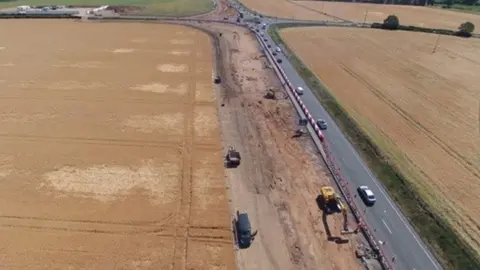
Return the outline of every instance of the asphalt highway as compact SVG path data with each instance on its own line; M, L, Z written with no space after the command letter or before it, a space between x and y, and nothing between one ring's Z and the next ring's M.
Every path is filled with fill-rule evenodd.
M355 198L357 206L361 209L366 209L365 216L370 227L375 230L375 235L381 241L386 243L382 246L390 257L396 256L395 265L396 269L437 270L442 268L425 246L406 219L394 203L385 190L376 178L367 167L354 148L335 123L293 67L281 52L277 57L282 59L282 68L292 84L295 86L300 86L304 88L304 94L301 98L307 108L315 119L325 119L329 125L328 129L323 132L338 166L351 186L353 195L356 193L356 188L361 185L367 185L376 195L377 201L375 206L367 208L359 197ZM269 43L274 43L270 39Z
M275 57L282 60L281 66L291 83L296 87L301 86L305 90L302 100L314 118L326 120L329 125L324 134L338 166L351 186L352 194L356 194L356 188L361 185L367 185L376 195L377 201L375 206L367 208L358 196L355 199L357 206L365 211L364 215L369 225L373 230L378 240L384 242L383 247L387 255L391 258L395 257L395 269L426 270L439 270L443 268L424 244L382 186L365 164L352 145L344 135L293 67L282 52ZM268 43L272 45L270 50L274 50L278 46L283 49L281 45L277 45L268 35L266 30L261 30ZM280 20L265 18L262 20L269 25L285 22ZM249 11L242 10L246 15L253 16Z

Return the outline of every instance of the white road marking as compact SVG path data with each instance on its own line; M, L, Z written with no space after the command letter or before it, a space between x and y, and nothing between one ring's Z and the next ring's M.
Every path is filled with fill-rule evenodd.
M352 151L355 157L359 162L364 169L371 178L374 183L380 191L394 211L398 217L407 229L417 243L421 248L434 267L435 269L440 270L433 258L432 258L427 250L423 245L410 227L410 226L405 219L401 216L399 212L396 208L393 203L386 194L383 190L383 188L378 184L376 179L369 170L363 162L356 151L352 148L354 147L350 145ZM342 133L339 129L338 132ZM298 73L297 76L299 76ZM348 139L347 142L348 144Z
M418 244L424 252L429 260L430 260L435 269L440 270L436 263L422 244L416 236L415 234L410 227L410 225L404 219L400 214L396 208L393 203L385 193L382 187L378 184L376 179L369 170L363 163L357 152L353 149L353 153L355 157L371 178L377 187L385 198L396 214L401 221L402 222Z
M392 232L386 223L385 220L382 219L382 222L389 232L391 235L392 233Z

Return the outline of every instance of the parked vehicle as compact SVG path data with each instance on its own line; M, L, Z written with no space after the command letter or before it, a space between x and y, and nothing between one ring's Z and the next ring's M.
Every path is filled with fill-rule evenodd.
M235 149L233 146L229 146L225 159L229 168L235 168L239 166L241 161L241 157L239 152L235 150Z
M257 233L257 231L256 230L253 234L251 228L251 224L247 213L239 213L239 211L237 211L237 215L235 225L237 241L239 247L242 248L249 248L254 239Z

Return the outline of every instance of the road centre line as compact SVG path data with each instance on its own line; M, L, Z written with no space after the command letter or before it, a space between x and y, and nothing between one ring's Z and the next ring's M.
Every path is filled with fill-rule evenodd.
M388 226L384 219L382 219L382 222L390 234L393 234L389 227Z

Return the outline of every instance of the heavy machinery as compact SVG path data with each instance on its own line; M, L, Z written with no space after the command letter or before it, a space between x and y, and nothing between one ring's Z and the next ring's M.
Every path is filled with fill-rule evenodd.
M307 133L306 132L304 129L300 128L301 129L297 129L292 137L295 138L297 138L302 136Z
M276 99L276 95L274 90L272 89L268 89L264 97L267 99L271 99L274 100Z
M317 202L321 210L327 215L338 213L341 213L343 216L343 228L340 234L350 234L355 232L353 230L349 229L348 224L348 217L347 210L345 206L342 202L340 197L338 196L333 188L329 186L325 186L321 188L321 194L317 198Z
M238 167L240 165L241 157L239 152L235 150L236 149L232 146L231 145L228 149L228 151L225 157L226 163L227 161L227 166L230 168L234 167Z

